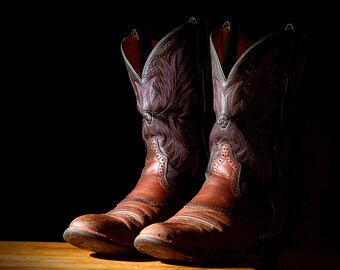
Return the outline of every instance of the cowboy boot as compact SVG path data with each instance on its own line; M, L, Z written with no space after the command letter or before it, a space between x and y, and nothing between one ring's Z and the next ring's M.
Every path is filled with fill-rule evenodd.
M188 22L174 29L158 42L149 38L147 31L141 29L132 31L131 35L123 39L121 45L121 50L131 83L136 96L138 110L142 117L142 136L146 149L146 155L145 164L138 182L131 192L109 212L100 214L85 214L74 219L63 233L63 237L65 241L77 247L99 253L120 255L137 253L133 241L140 231L148 225L168 219L189 201L202 184L202 176L208 162L208 147L204 150L204 144L209 145L209 132L204 132L205 120L204 108L209 107L205 102L204 93L208 91L210 70L205 70L210 67L208 31L204 19L192 18ZM211 85L211 104L213 94Z
M284 31L279 31L267 36L250 46L242 55L242 37L234 39L232 33L232 25L226 23L223 27L215 30L210 36L213 87L214 91L214 108L216 120L210 135L210 156L205 181L198 193L179 211L172 217L163 222L153 224L143 229L134 241L135 247L141 252L162 260L194 262L212 262L239 259L248 254L260 243L282 233L284 222L284 196L283 192L284 154L287 149L286 135L289 103L291 103L292 95L302 74L304 59L303 54L304 36L289 23ZM238 58L229 71L230 66L225 64L230 56L225 53L229 49L228 45Z

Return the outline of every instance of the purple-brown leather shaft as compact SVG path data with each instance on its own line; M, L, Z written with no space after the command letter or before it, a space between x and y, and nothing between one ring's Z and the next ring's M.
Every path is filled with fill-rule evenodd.
M142 117L142 136L147 152L144 167L139 180L134 189L113 209L107 213L101 214L87 214L74 219L64 234L65 240L79 247L103 253L119 254L125 252L135 252L133 241L142 229L149 224L166 220L178 211L195 193L202 184L202 179L208 159L207 152L204 148L204 89L205 79L201 76L209 65L198 64L198 60L204 58L200 53L197 40L201 30L201 22L192 17L189 22L182 25L172 31L158 42L151 40L152 49L144 64L141 57L139 45L142 37L138 35L138 31L134 31L121 42L121 49L128 73L136 98L138 110ZM95 238L95 244L86 244L87 239L80 239L84 231L87 238ZM208 49L208 34L206 40L206 49ZM104 241L102 247L100 238Z
M214 31L210 37L213 87L214 91L214 109L216 116L216 121L210 135L210 158L203 186L193 199L172 217L164 222L153 224L142 230L135 240L135 246L140 251L160 259L184 261L209 261L239 258L260 239L281 232L284 224L284 205L281 176L283 167L283 153L286 148L285 137L288 103L296 82L302 74L303 60L301 56L302 39L300 33L293 30L290 24L286 29L270 35L253 44L240 56L230 71L223 70L224 57L234 57L234 55L224 56L228 46L234 46L237 54L248 46L244 39L237 39L235 44L230 43L231 24Z

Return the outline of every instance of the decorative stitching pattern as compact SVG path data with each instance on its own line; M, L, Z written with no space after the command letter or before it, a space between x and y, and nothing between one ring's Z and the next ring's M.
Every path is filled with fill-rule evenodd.
M236 198L240 195L239 186L239 180L241 168L241 166L235 159L230 145L229 144L225 144L220 147L220 149L219 154L217 159L213 162L212 163L211 168L212 168L209 173L207 181L209 182L219 171L219 167L226 161L232 169L231 176L231 188L233 193Z

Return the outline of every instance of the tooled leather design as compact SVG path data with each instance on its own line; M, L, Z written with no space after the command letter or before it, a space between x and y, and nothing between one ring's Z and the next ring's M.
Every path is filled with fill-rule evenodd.
M223 147L226 143L230 145L236 160L241 164L242 168L246 168L249 174L259 176L264 183L270 176L273 153L272 144L270 140L271 133L269 129L262 129L261 125L276 108L277 104L277 92L280 86L276 76L278 64L274 60L277 49L270 50L260 61L256 61L252 55L248 56L246 60L242 60L243 55L234 66L228 77L224 74L213 46L211 46L212 68L214 91L214 108L216 116L216 121L210 136L211 160L208 168L208 172L213 170L216 165L216 160L220 158Z
M163 179L163 185L170 187L173 179L177 178L182 172L186 172L188 176L194 175L198 167L198 149L201 149L198 130L198 118L191 115L196 102L197 96L197 87L195 79L194 67L192 59L192 55L188 53L188 44L187 40L179 39L174 35L169 35L157 44L151 53L144 67L141 78L133 71L131 66L127 64L128 72L136 97L138 110L143 117L142 133L144 141L147 147L152 142L151 138L157 138L159 154L167 158L167 166L163 163L159 165L160 169L160 174L159 179ZM152 148L147 151L153 151Z

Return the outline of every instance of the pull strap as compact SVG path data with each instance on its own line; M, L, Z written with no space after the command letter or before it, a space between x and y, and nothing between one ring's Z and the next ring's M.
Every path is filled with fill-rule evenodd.
M214 123L214 117L215 115L213 109L213 97L211 73L211 66L209 38L209 29L208 24L206 18L202 17L191 17L189 21L195 25L196 25L196 53L197 51L196 59L197 77L201 84L202 88L202 92L203 100L202 99L203 113L202 134L204 146L206 153L208 159L210 155L209 148L209 137L210 131Z
M234 65L237 59L237 54L238 44L240 32L240 28L239 24L235 23L231 24L228 20L223 25L223 27L227 27L230 31L230 35L227 42L228 43L226 48L224 57L223 58L223 63L221 63L224 74L229 74L230 71Z
M151 39L149 33L147 29L133 29L131 33L131 35L136 35L139 42L139 47L140 63L141 67L143 67L148 57L152 50L152 44Z
M196 43L197 49L196 47L197 53L197 67L198 77L200 81L203 81L207 78L207 74L211 73L210 72L210 61L209 38L209 33L208 24L206 19L201 17L191 17L189 21L194 24L196 25L197 29Z

